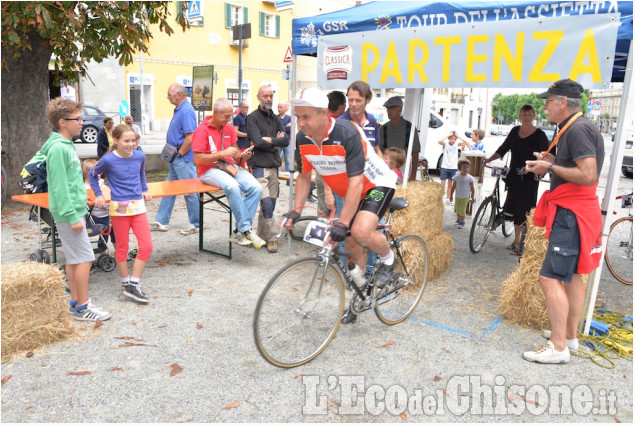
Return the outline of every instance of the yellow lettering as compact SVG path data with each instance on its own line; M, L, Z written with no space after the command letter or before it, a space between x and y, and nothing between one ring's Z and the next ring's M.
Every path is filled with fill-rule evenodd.
M395 83L401 83L402 79L399 65L398 56L396 50L395 45L393 40L391 40L388 45L386 53L386 57L380 78L380 83L385 83L387 78L391 77L395 78ZM392 66L388 65L392 64Z
M517 33L516 38L516 56L514 57L505 39L502 34L495 34L494 51L493 65L492 82L499 82L501 77L501 71L502 59L504 59L512 76L515 81L521 81L522 75L522 69L524 49L524 33Z
M362 75L361 79L364 81L368 81L368 73L372 72L377 66L379 62L380 55L379 50L375 44L369 43L362 43L361 62L361 71ZM373 54L373 59L372 63L368 64L368 53L370 50Z
M434 39L434 45L443 45L443 54L442 61L443 59L442 78L442 82L449 82L449 76L450 67L451 45L454 44L458 44L462 41L460 36L452 36L448 37L438 37Z
M533 38L535 40L549 40L545 46L543 51L537 60L529 74L529 81L536 82L550 82L561 79L560 74L554 73L547 74L542 72L544 68L555 51L558 45L562 39L565 31L560 30L558 31L547 31L534 33Z
M426 43L420 39L409 39L408 72L408 82L414 82L414 74L416 71L419 75L420 82L429 82L428 78L424 70L424 68L429 58L429 49ZM422 54L421 60L417 62L413 62L416 56L415 52L418 48L421 50Z
M573 64L569 78L575 81L577 81L579 74L591 74L592 78L594 82L601 82L601 76L595 39L594 38L594 34L592 29L588 29L585 34ZM582 63L588 54L589 60L589 64L585 65Z
M466 82L475 81L483 82L486 81L486 74L474 74L474 62L487 62L487 55L483 54L479 55L475 54L474 50L475 44L480 43L487 43L488 39L488 35L476 35L467 37L466 70Z

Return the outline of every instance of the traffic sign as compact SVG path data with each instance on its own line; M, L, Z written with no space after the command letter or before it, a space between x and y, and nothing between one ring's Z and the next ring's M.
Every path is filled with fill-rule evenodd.
M588 101L587 108L587 112L590 112L591 110L592 105L592 101Z
M592 104L592 109L596 111L597 111L601 109L601 102L599 101L594 101Z
M283 62L286 63L291 63L292 61L292 51L290 45L287 49Z
M482 114L483 110L483 108L479 107L478 106L477 111L479 116Z
M128 101L124 99L125 100L121 100L119 104L119 110L120 116L124 117L128 115L129 115L130 108L129 105Z

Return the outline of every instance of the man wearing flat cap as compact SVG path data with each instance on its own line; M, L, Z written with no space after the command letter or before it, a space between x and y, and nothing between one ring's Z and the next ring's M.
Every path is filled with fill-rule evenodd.
M599 130L581 113L581 95L584 88L575 81L564 79L556 82L537 97L545 99L543 109L549 121L558 125L558 132L548 152L536 152L537 161L527 161L527 169L536 174L551 173L550 190L543 194L534 213L534 225L546 228L546 235L549 239L548 249L538 277L544 293L551 330L542 334L550 340L545 344L524 353L524 359L539 363L567 363L570 358L570 352L578 351L577 329L584 304L586 289L581 277L597 268L601 260L601 243L602 217L596 190L604 158L604 142Z
M383 152L386 148L391 147L402 149L407 152L409 144L412 123L402 117L403 101L399 96L395 96L388 99L383 105L387 110L389 121L384 124L380 127L380 148ZM418 136L418 130L415 128L412 152L412 164L411 162L409 181L415 181L420 149L420 144Z

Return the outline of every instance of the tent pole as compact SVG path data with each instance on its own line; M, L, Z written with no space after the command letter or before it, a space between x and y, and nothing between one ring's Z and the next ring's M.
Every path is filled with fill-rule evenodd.
M601 206L603 218L602 237L602 261L604 260L604 255L606 251L608 234L611 222L608 218L609 212L613 210L624 152L626 139L625 130L627 117L632 117L632 107L629 101L629 97L632 72L632 58L633 42L631 41L626 65L620 111L620 117L622 117L618 125L614 143L612 149L610 166L607 184ZM578 329L583 331L583 335L588 335L594 311L602 268L602 262L601 265L591 273L587 285L587 292L585 302L585 313L586 319L579 324Z
M294 208L294 192L295 158L295 150L296 122L293 109L291 108L289 112L291 116L291 127L289 145L289 151L292 157L289 179L289 211ZM296 95L296 80L297 56L292 54L292 64L289 95L290 95L290 99L294 99ZM293 253L292 248L292 238L288 236L288 257L291 258Z

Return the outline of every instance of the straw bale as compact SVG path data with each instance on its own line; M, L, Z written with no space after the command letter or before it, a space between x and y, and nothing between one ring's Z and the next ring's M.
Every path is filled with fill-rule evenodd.
M68 306L65 300L65 281L61 272L56 266L32 262L2 265L1 292L1 324L2 328L1 341L1 352L2 360L20 352L32 350L53 342L65 339L76 333L76 327L67 312Z
M439 183L414 181L416 182L409 182L407 189L400 185L396 189L395 197L404 197L408 199L409 203L409 207L393 214L392 226L395 233L400 235L413 233L423 237L426 241L442 231L443 227L443 220L444 208L442 199L443 193L442 187Z
M504 282L499 302L499 310L505 319L513 323L541 329L549 329L549 322L546 311L544 295L538 277L548 246L548 240L545 236L545 228L533 226L533 208L528 215L527 221L528 225L524 249L519 265ZM582 276L585 284L588 276Z
M445 232L440 232L430 239L425 240L429 259L428 270L428 279L431 280L437 277L448 268L452 260L452 256L451 254L454 247L452 236Z
M429 260L428 279L432 280L446 270L452 259L453 240L449 234L442 231L444 208L442 199L443 189L439 183L417 181L408 183L408 187L398 186L394 197L406 197L409 202L408 208L394 213L392 220L392 228L396 236L407 234L415 234L420 236L425 240Z

